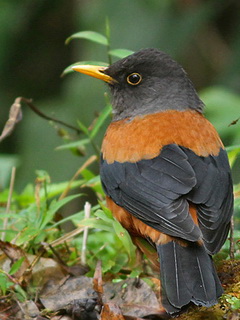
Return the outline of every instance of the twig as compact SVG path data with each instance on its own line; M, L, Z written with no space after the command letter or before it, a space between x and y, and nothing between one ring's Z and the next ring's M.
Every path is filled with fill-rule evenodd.
M63 243L68 241L69 240L70 240L75 236L79 234L84 231L84 228L82 227L75 229L72 231L70 231L70 232L55 240L50 243L51 247L55 247ZM49 244L47 243L43 243L44 247L49 247Z
M234 260L235 257L234 252L235 247L234 242L234 220L232 216L231 220L230 229L230 238L229 236L230 244L230 259L233 260Z
M32 102L32 99L27 99L23 97L19 98L21 99L20 101L25 103L28 107L38 115L43 118L47 120L55 122L60 124L71 129L76 131L78 134L82 132L81 130L60 120L49 116L45 114L37 108L36 107Z
M79 129L62 121L55 118L49 116L45 114L41 111L33 104L31 99L27 99L23 97L17 97L14 102L10 108L9 114L9 118L6 123L0 136L0 142L10 135L13 131L16 125L16 124L22 120L22 109L21 104L24 103L33 111L39 116L43 118L44 119L58 123L64 126L76 131L78 135L79 134L83 131Z
M112 63L112 58L110 52L111 48L110 41L110 31L109 20L107 16L106 21L106 30L107 46L107 51L108 61L111 66Z
M69 182L68 185L59 198L59 200L63 199L68 193L71 187L71 185L75 179L79 176L81 172L85 169L91 164L97 160L97 156L94 155L90 157L77 171Z
M8 214L10 212L10 208L11 202L13 191L15 179L16 169L16 167L13 167L12 170L11 175L10 186L8 198L6 210L6 214ZM8 224L8 218L7 216L4 220L3 225L3 230L7 230L6 229ZM4 231L3 231L1 239L3 242L5 239L6 232Z
M20 285L18 279L14 278L15 277L11 275L3 270L1 270L0 273L1 275L1 273L7 276L9 280L15 284L16 285Z
M81 263L84 265L86 265L86 252L87 244L88 230L88 226L84 227L83 236L82 250L81 255ZM91 208L91 204L88 202L86 202L84 208L85 215L85 219L88 219L90 216Z

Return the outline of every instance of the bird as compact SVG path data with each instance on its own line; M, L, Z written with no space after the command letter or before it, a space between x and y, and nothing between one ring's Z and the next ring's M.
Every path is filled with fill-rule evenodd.
M204 116L204 106L185 70L167 54L155 48L143 49L117 61L107 67L88 65L73 65L73 70L105 81L110 89L112 100L112 120L106 131L101 149L100 177L106 197L107 207L113 212L113 216L128 230L132 237L147 240L155 249L158 257L156 263L160 265L161 301L164 312L170 316L176 316L190 305L209 307L216 304L223 291L222 287L213 262L212 256L220 250L227 237L233 212L233 187L230 167L224 146L215 128Z

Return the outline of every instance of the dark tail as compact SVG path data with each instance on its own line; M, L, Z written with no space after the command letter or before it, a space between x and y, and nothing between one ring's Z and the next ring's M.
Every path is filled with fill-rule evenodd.
M190 243L186 246L182 246L174 241L168 243L163 245L157 245L157 249L160 261L160 275L162 291L161 293L163 306L169 314L174 314L180 312L182 308L192 302L197 305L209 307L217 303L217 299L223 292L220 281L215 270L211 257L207 253L204 247L194 243Z

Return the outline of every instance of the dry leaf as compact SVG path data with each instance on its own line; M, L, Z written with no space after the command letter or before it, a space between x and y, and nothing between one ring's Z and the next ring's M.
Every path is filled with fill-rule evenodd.
M15 126L18 122L22 120L22 113L21 106L20 101L21 103L21 98L17 98L14 102L14 103L11 107L9 113L9 118L6 123L0 137L0 142L4 139L11 134Z
M101 261L98 261L96 266L93 280L93 289L97 292L101 294L103 294L103 290L102 275Z
M104 303L111 303L115 304L119 306L124 316L129 316L142 318L151 315L162 316L165 314L163 311L154 291L141 279L135 279L129 278L129 279L116 283L111 283L109 282L104 285L104 293L103 297Z
M92 285L92 278L84 277L86 276L82 276L77 278L69 278L63 285L59 285L55 284L52 286L47 285L42 291L40 295L40 299L45 308L55 311L61 309L63 309L74 300L87 299L97 299L98 297L97 293L93 290Z
M31 272L27 272L27 274L25 274L29 267L30 267L30 263L25 253L21 248L16 245L6 242L0 240L0 248L10 260L11 261L7 263L9 267L8 267L7 271L4 267L4 271L8 272L10 268L11 265L19 260L19 259L24 258L24 259L20 267L14 274L14 278L16 278L20 284L21 283L24 282L22 281L28 282L31 276Z
M124 318L121 311L117 305L112 303L106 303L108 304L104 304L101 314L100 320L110 320L108 319L115 320L124 320Z

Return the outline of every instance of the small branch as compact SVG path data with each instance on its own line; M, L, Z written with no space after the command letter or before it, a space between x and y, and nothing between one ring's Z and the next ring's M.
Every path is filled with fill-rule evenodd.
M84 265L86 265L86 252L87 244L88 230L88 226L84 227L83 236L82 250L81 257L81 263ZM90 216L91 208L91 204L88 202L86 202L84 208L85 215L85 219L88 219Z
M0 274L3 274L7 276L9 280L15 284L16 285L20 285L18 279L15 278L8 273L3 270L0 270Z
M13 191L15 179L16 169L16 167L13 167L12 170L10 184L10 186L8 198L6 210L6 214L8 214L10 211L11 202ZM7 216L4 220L3 225L3 230L5 230L7 229L8 222L8 218ZM5 235L6 235L5 231L2 234L1 240L4 241L5 239Z
M36 113L36 114L45 119L51 121L58 123L64 126L76 131L78 134L82 132L81 130L60 120L57 119L49 116L45 114L37 108L36 107L32 102L32 99L27 99L23 97L19 98L21 99L20 101L25 103L26 105L30 107L30 109Z
M234 260L235 256L234 251L235 247L234 240L234 220L232 216L231 220L230 229L230 238L229 236L230 244L230 259L233 260Z
M110 41L110 29L109 20L107 16L106 21L106 30L107 46L107 53L109 65L113 64L112 63L112 58L109 52L110 52L111 48Z
M81 174L81 172L85 169L91 164L97 160L97 157L94 155L90 157L77 171L71 179L68 184L68 185L59 198L60 201L61 199L65 198L69 191L73 182L74 181L75 181L77 177Z
M49 116L45 114L41 111L32 103L32 99L27 99L23 97L17 97L14 102L10 108L9 115L9 119L8 119L0 136L0 142L3 140L12 133L17 123L22 120L22 111L21 104L24 103L33 111L39 116L43 118L44 119L58 123L77 132L77 134L83 133L82 132L82 130L55 118Z
M77 235L83 232L84 230L84 228L82 227L75 229L72 231L70 231L70 232L55 240L50 243L51 247L55 247L66 242L70 240ZM45 248L49 247L49 244L47 243L43 243L43 244Z

